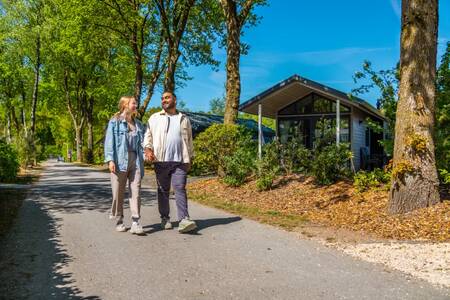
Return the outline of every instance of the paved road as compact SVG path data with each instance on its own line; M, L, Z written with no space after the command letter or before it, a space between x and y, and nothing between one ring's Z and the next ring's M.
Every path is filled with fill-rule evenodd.
M294 234L193 203L190 204L191 215L198 222L199 230L195 234L183 235L174 230L159 231L154 179L147 177L143 192L142 222L146 231L146 236L135 236L128 233L118 233L114 231L114 223L107 218L110 201L109 174L85 168L62 163L48 163L41 179L34 187L31 194L22 207L19 218L9 235L1 241L0 262L0 299L290 299L450 299L449 290L434 287L424 282L410 278L398 272L387 270L381 266L359 261L311 241L300 239Z

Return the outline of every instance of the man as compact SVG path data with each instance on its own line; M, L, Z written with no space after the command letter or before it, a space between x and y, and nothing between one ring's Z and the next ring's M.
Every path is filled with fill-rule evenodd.
M174 189L178 215L179 224L178 231L182 234L196 229L196 223L189 218L186 190L185 188L187 175L193 156L192 130L190 122L187 116L177 111L176 106L176 95L171 91L165 91L162 96L161 102L163 110L154 114L149 118L144 140L145 159L154 162L156 176L158 187L158 206L161 219L161 225L162 229L171 229L170 216L169 195L171 183Z

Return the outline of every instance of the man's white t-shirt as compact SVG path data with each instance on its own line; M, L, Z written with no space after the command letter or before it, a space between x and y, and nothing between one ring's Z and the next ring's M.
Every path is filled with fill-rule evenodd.
M175 115L167 115L168 119L168 130L166 138L166 146L164 160L166 162L180 162L183 160L182 145L181 129L180 125L181 119L181 114L179 113Z

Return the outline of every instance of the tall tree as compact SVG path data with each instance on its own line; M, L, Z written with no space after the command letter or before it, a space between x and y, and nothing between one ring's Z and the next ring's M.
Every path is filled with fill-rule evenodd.
M153 94L154 89L165 67L165 58L162 27L157 18L157 12L156 5L151 1L138 0L134 1L118 0L101 0L102 5L97 7L99 14L103 16L94 20L95 24L105 28L116 35L133 53L133 58L135 78L134 89L134 95L137 100L139 113L142 116L146 109ZM141 97L145 89L147 95L143 103L141 103Z
M226 84L226 100L224 120L224 124L233 124L236 122L240 100L241 85L240 80L240 58L243 46L245 54L245 46L241 42L241 37L245 25L255 25L257 21L257 17L252 13L252 9L257 5L262 5L266 3L266 0L220 0L226 24L226 42L227 54L226 71L227 75Z
M402 4L400 70L399 100L397 107L394 149L392 182L389 197L389 212L394 213L402 213L435 204L440 201L438 187L439 183L437 175L433 134L435 111L435 92L438 14L438 0L403 0Z
M181 67L180 58L184 64L196 65L207 64L214 66L218 66L218 62L212 56L212 43L215 42L219 26L216 5L216 0L154 0L158 9L159 19L163 29L163 33L167 54L167 63L164 75L164 81L163 85L165 90L176 90L176 78L186 79L190 78L183 71Z
M166 41L168 54L167 65L164 80L164 89L173 91L175 88L175 73L177 64L181 53L179 49L180 47L181 41L185 32L187 23L191 10L195 3L195 0L184 0L180 1L162 0L155 0L161 19L164 35Z

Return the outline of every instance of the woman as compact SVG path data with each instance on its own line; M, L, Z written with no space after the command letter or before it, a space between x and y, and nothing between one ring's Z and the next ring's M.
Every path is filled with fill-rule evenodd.
M130 205L132 221L130 232L133 234L144 234L143 227L139 224L140 214L140 196L141 180L144 175L144 171L143 152L142 145L144 130L141 122L136 118L137 112L137 103L134 97L130 96L123 96L119 102L119 111L113 116L109 122L106 135L104 151L105 153L105 162L108 163L111 174L112 198L111 218L117 219L116 230L120 232L125 232L126 228L123 222L123 209L124 197L127 180L129 181Z

